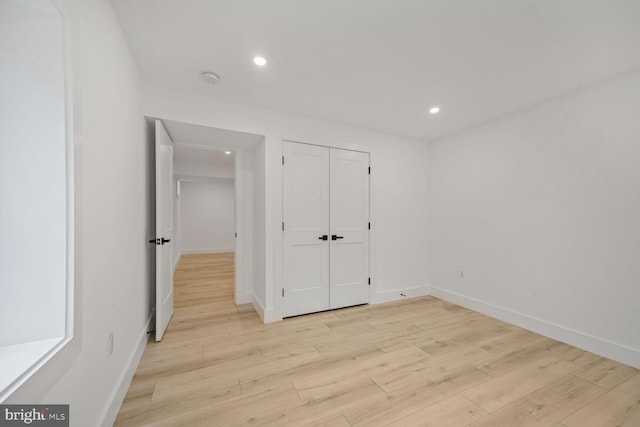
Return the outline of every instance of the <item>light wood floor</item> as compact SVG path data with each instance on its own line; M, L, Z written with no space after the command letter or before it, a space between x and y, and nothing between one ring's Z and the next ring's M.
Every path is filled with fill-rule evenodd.
M264 326L251 307L233 305L233 254L184 256L175 277L175 315L162 342L148 344L117 419L116 426L143 426L309 425L320 426L538 426L569 427L640 426L640 371L429 296L373 306L363 306L289 319Z

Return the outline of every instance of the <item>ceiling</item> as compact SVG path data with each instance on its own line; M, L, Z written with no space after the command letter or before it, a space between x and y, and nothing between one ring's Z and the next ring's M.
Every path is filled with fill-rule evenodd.
M640 1L628 0L310 0L112 0L146 86L167 88L203 96L427 140L432 140L594 83L640 68ZM199 76L205 69L218 73L223 80L217 85L206 84ZM251 62L255 55L263 55L269 63L261 69ZM428 109L436 105L442 107L439 115L428 115Z
M239 150L250 150L265 138L261 135L196 125L164 119L162 121L174 144L174 159L177 165L182 163L189 164L198 163L229 170L233 170L235 152ZM150 118L146 119L151 122L156 119ZM225 150L231 153L226 155Z
M165 128L175 143L185 145L194 145L207 146L211 148L217 148L220 152L228 149L233 151L251 149L264 139L264 136L255 134L210 127L197 125L177 121L161 119ZM150 121L155 119L148 118Z
M230 155L226 155L224 151L198 149L190 146L182 146L178 144L174 146L174 161L177 163L203 163L214 167L228 169L234 169L234 158L233 153Z

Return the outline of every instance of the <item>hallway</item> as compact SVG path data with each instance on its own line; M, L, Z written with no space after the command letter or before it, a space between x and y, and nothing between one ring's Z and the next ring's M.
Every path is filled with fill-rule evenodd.
M216 353L215 347L226 349L230 347L230 331L237 327L260 328L263 324L251 305L234 306L234 254L230 253L182 255L174 277L174 315L161 342L155 342L152 335L145 350L115 424L123 426L141 425L198 407L240 396L238 380L218 382L216 369L203 369L218 365L208 356Z
M161 343L149 341L115 425L124 426L324 425L328 426L421 425L448 426L576 426L637 425L640 421L640 375L637 370L435 298L427 297L303 316L265 326L250 305L236 307L233 302L233 254L183 255L175 277L175 314Z

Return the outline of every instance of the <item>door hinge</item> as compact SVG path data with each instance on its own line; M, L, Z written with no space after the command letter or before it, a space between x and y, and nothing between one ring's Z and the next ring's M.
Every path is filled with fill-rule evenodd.
M282 297L284 297L284 292L285 294L284 288L282 288Z
M371 224L369 221L368 226L369 231L371 228Z
M371 167L368 167L368 174L371 174Z
M371 279L369 276L368 281L368 285L371 285Z
M235 236L237 239L237 232L235 232Z
M285 229L285 224L286 223L282 222L282 231L286 230Z
M283 155L282 157L282 165L286 164L285 163L285 159Z

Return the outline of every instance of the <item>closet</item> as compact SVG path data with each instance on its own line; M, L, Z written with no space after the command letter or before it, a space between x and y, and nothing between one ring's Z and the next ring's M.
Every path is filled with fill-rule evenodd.
M369 303L369 153L283 141L283 317Z

